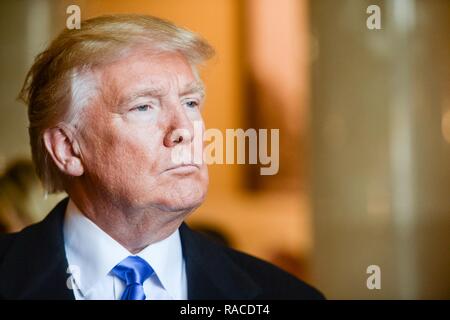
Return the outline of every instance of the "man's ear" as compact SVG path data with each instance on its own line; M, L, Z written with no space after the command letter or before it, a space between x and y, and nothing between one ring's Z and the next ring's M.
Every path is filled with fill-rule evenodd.
M75 150L72 132L64 126L56 126L56 127L45 129L43 136L44 143L47 150L57 167L64 173L71 176L81 176L84 172L84 168L79 154L77 150Z

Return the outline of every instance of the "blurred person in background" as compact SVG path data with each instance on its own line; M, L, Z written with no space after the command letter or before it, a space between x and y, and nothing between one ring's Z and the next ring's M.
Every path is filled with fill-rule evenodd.
M25 227L41 220L45 217L45 208L43 199L44 197L44 191L31 161L27 160L17 160L10 164L0 178L0 232L16 232L21 230Z
M176 163L172 154L179 152L193 156L194 122L203 124L202 113L205 91L196 67L213 55L213 48L198 35L158 18L140 15L114 15L99 17L84 21L79 30L65 30L37 58L29 73L21 95L28 104L29 128L33 159L39 176L48 192L66 191L69 197L60 202L43 221L20 232L0 237L0 297L6 299L115 299L128 300L173 299L324 299L319 291L273 265L220 244L192 230L182 221L204 202L208 186L207 164L190 162Z

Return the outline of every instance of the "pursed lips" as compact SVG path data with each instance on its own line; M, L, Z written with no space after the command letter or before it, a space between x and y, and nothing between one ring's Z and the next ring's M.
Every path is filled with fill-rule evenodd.
M179 164L181 165L177 165L167 168L169 169L164 170L164 172L171 171L187 172L186 173L196 170L200 170L200 166L196 164Z

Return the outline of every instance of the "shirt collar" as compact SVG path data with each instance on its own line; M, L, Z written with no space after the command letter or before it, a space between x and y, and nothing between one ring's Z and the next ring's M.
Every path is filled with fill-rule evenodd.
M108 276L111 269L124 259L132 254L89 219L79 210L72 200L70 200L66 210L64 222L64 237L66 253L73 279L83 295L88 294L91 289L101 280ZM168 237L156 243L151 244L136 254L148 262L154 270L163 287L172 298L177 298L177 289L182 280L184 266L180 236L178 229Z

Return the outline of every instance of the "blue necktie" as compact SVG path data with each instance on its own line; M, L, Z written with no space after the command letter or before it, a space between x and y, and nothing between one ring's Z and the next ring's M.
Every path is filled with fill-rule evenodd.
M122 295L121 300L145 300L146 297L144 293L143 286L144 281L152 275L154 271L150 265L143 259L137 256L129 256L114 267L111 272L112 274L120 279L125 283L126 287Z

